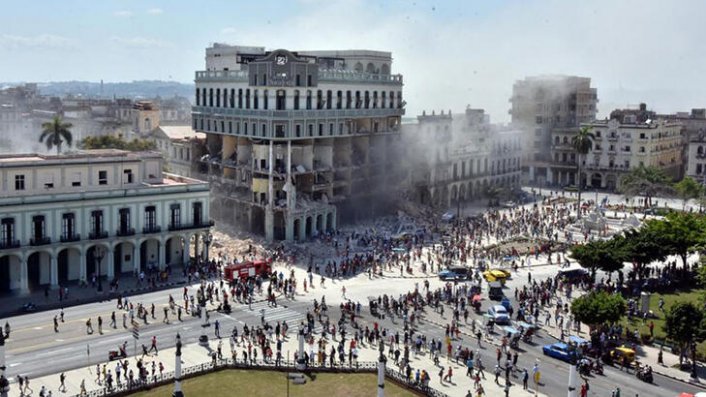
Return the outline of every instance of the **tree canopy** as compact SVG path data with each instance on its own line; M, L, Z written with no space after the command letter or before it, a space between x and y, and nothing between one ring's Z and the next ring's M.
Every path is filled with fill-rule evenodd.
M626 303L623 297L618 294L609 294L604 291L594 291L575 299L571 305L571 310L577 320L588 325L593 329L605 324L613 324L620 320L624 314L626 309Z
M42 124L42 132L39 138L39 142L42 142L46 144L48 150L52 150L52 148L56 148L57 155L61 153L61 147L64 142L70 147L72 144L73 137L70 129L74 126L70 123L64 122L59 116L55 116L50 122L46 122Z
M665 174L663 170L657 167L640 165L639 167L634 168L621 179L620 190L625 196L645 196L645 207L652 205L652 197L661 194L673 194L674 190L671 185L670 178Z
M90 136L83 139L80 143L80 147L83 149L118 149L132 151L141 151L156 150L156 142L149 140L136 138L131 141L127 141L120 137L116 137L111 135L103 135L101 136Z
M625 261L624 242L622 237L606 241L600 240L592 241L584 245L577 245L572 248L571 255L582 267L590 270L592 279L595 279L595 274L597 270L602 270L609 273L620 270L624 266L623 262Z
M666 313L663 327L667 337L678 343L683 349L693 340L698 342L704 339L704 331L701 326L703 318L703 312L697 306L690 302L679 301L673 304Z
M704 193L704 186L702 185L693 178L686 175L681 181L674 185L674 188L679 196L683 201L683 208L687 207L686 206L686 202L691 199L696 199L702 197Z
M678 255L682 260L683 264L686 264L688 254L701 245L704 240L704 227L705 222L703 216L691 213L677 212L668 213L664 220L649 220L639 232L644 233L648 235L652 238L657 237L664 250L669 254Z

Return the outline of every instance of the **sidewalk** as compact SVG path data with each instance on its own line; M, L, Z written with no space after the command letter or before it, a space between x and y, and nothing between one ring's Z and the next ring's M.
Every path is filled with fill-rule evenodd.
M465 376L465 366L448 360L443 355L439 363L444 367L444 375L450 366L454 373L452 381L440 382L438 374L440 367L436 367L427 355L421 354L415 357L414 353L410 353L413 379L416 369L426 369L431 378L430 387L454 397L465 397L467 392L474 389L472 379ZM103 387L96 382L96 367L92 366L65 372L66 378L66 393L58 392L60 384L59 373L31 380L31 388L34 392L36 396L43 385L54 395L77 395L80 391L80 384L84 379L87 392L97 391ZM217 351L219 339L210 339L208 348L195 343L185 344L182 349L182 369L211 362L211 353ZM151 377L152 361L157 366L156 375L159 379L159 364L163 364L165 375L174 370L175 360L175 348L160 350L158 355L147 356L144 361ZM504 395L504 386L496 385L493 381L492 370L486 368L487 380L480 381L487 396ZM359 345L358 362L369 361L376 362L379 354L375 347ZM292 359L297 348L297 341L294 332L290 332L289 338L283 345L282 351L285 360ZM228 338L220 339L224 358L231 358L231 350ZM512 395L516 395L521 388L521 379L513 378L511 387ZM10 397L21 396L15 379L11 379ZM314 356L317 351L317 344L305 345L306 352ZM242 360L243 352L248 346L236 346L237 360ZM129 357L129 369L136 373L136 357ZM387 365L389 369L399 371L393 360L388 358ZM107 367L114 375L117 361L107 363ZM334 346L339 342L329 340L325 349L330 350L332 342ZM533 395L534 391L531 386L526 395ZM262 354L258 354L258 361L261 361ZM348 351L349 341L345 344Z
M697 373L699 380L695 382L691 377L691 371L681 371L678 367L672 367L679 364L679 356L671 353L671 349L663 349L663 360L664 364L658 364L658 355L660 350L658 347L643 345L637 345L636 353L638 361L643 365L647 365L651 366L654 372L678 381L700 386L706 388L706 368L703 363L697 361ZM542 329L550 336L558 341L560 340L561 330L552 319L549 325L542 325ZM565 327L565 335L576 335L586 339L590 339L587 327L582 324L578 333L574 328L570 331ZM546 313L544 311L542 318ZM565 321L565 324L569 321Z
M119 279L119 290L111 293L108 279L103 281L103 292L98 292L94 286L80 287L76 281L65 285L69 290L69 299L59 300L59 290L50 290L47 297L43 288L33 291L28 294L13 293L0 296L0 317L7 317L26 313L22 309L23 305L32 302L36 307L36 312L69 307L89 303L98 302L115 298L121 293L125 296L130 296L173 288L187 283L182 274L182 267L173 267L171 276L164 282L158 282L155 288L149 287L146 282L138 283L139 278L131 276L124 276Z

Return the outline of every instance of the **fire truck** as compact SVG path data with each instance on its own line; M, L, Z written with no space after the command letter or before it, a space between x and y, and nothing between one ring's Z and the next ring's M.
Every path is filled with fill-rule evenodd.
M246 280L251 277L261 276L266 277L272 272L272 258L264 260L258 260L232 264L228 265L224 267L224 277L226 281L231 282L238 280Z

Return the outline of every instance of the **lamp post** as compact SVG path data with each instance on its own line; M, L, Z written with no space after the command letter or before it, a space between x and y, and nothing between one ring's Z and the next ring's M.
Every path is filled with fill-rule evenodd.
M213 235L210 231L204 236L205 252L205 260L207 264L209 261L209 247L213 239Z
M385 384L384 384L386 368L386 358L384 354L384 343L381 339L379 346L379 351L380 353L378 361L378 378L377 393L377 397L384 397L384 390Z
M183 397L184 395L181 389L181 349L182 345L180 335L181 334L177 333L176 338L175 368L174 376L175 378L174 391L172 395L174 397Z
M209 327L209 323L206 304L206 300L205 295L202 288L197 292L197 297L200 308L200 314L202 321L202 333L199 338L199 344L203 346L208 346L209 342L208 341L208 336L206 332L206 328Z
M101 278L101 262L104 256L104 252L102 246L98 246L94 248L94 258L97 264L98 282L97 290L98 292L102 292L103 290Z

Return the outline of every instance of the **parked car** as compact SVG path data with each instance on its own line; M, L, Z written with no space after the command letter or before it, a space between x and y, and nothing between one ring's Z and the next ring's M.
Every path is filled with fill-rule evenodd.
M503 325L510 325L510 318L507 311L504 306L500 305L495 305L488 309L488 313L493 319L496 324Z
M451 267L453 268L446 269L439 272L438 275L441 280L466 280L468 277L468 269L464 267Z
M542 349L544 354L544 355L570 363L574 363L576 359L576 355L574 351L569 351L569 346L565 343L559 342L554 344L544 345Z
M488 293L489 299L494 300L500 300L504 297L502 285L500 282L490 282L489 285L489 291Z
M585 277L589 275L588 271L582 268L574 268L572 269L563 269L558 271L557 276L558 279L564 279L567 281L573 281L578 280Z
M451 212L445 212L441 217L442 221L445 222L451 222L455 219L455 215Z

